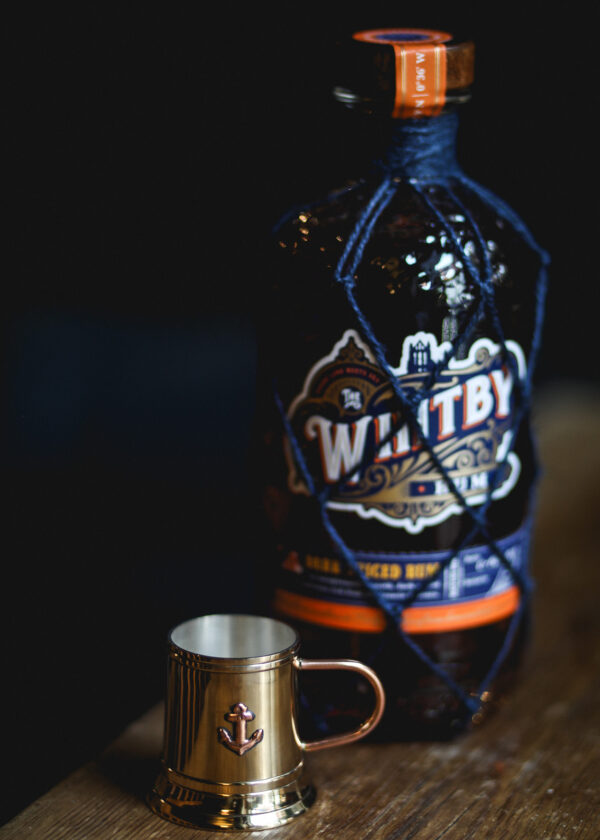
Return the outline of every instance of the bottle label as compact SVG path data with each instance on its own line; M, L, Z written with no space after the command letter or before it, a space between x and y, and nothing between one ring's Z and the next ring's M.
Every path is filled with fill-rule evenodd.
M409 633L447 632L466 629L501 620L515 613L519 603L519 590L510 571L487 544L463 549L444 567L449 551L406 553L354 552L360 568L369 582L391 604L400 604L414 596L413 601L402 612L402 628ZM276 591L275 606L278 611L296 619L340 630L359 632L382 632L386 625L385 617L356 575L338 559L290 551L285 555L282 565L281 587ZM528 521L517 531L496 543L509 565L518 572L526 569L530 537L530 525Z
M416 410L422 437L399 415L398 404L386 374L379 368L371 351L355 330L347 330L329 355L319 360L310 370L300 392L289 406L288 418L305 455L307 467L318 483L331 488L327 508L369 518L414 534L462 512L462 506L423 444L424 438L468 506L484 503L490 491L493 499L504 497L515 487L522 469L518 455L511 451L515 370L521 380L527 374L523 349L513 340L504 345L515 363L508 366L499 345L487 338L478 338L462 356L446 359L452 347L449 342L438 343L435 335L421 331L404 339L400 362L393 371L405 392L416 399L420 390L425 393ZM289 488L296 493L309 494L303 475L293 459L290 443L285 440Z

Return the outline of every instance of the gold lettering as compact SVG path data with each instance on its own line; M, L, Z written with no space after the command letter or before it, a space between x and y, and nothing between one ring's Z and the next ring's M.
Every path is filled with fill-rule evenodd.
M439 569L439 562L431 562L427 563L406 563L406 578L412 580L423 580L432 577Z
M336 558L321 557L313 555L307 555L305 563L306 567L313 570L334 575L338 575L341 574L341 568L340 563Z
M398 564L394 564L371 562L360 562L359 566L364 575L369 579L380 580L399 580L402 576L402 567Z

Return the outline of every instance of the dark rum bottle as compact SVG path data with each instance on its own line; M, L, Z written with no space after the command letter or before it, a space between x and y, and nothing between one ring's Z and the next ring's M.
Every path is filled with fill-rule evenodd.
M268 535L267 559L274 612L300 629L305 655L355 657L370 664L385 682L388 708L378 738L446 738L478 719L510 681L521 657L529 617L519 580L527 580L534 456L526 414L518 424L521 388L527 377L536 315L537 254L461 172L454 154L459 109L468 99L473 76L473 45L441 32L425 30L376 30L353 35L345 79L333 92L371 138L370 165L357 177L288 215L277 231L263 311L269 317L261 332L260 375L266 386L261 398L263 443L261 466ZM303 726L338 731L361 719L370 701L367 690L336 675L328 684L320 673L306 691L310 708ZM400 617L403 637L384 614L380 601L405 606ZM350 568L332 535L332 528L351 551L361 575ZM414 410L413 418L391 385L395 377ZM347 294L339 266L350 264L352 295ZM502 663L491 685L485 681L500 655ZM360 257L352 262L348 256L360 246Z

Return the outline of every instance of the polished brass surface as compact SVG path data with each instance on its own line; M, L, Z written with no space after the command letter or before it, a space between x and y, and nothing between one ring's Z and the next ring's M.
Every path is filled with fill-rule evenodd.
M295 672L292 659L254 671L238 665L237 670L216 670L216 662L210 671L190 669L170 657L168 669L167 710L166 714L164 756L167 765L189 777L210 780L215 783L240 783L282 776L303 759L301 745L290 722L292 709L296 701L294 688ZM264 731L263 741L241 756L225 748L218 738L218 729L222 727L225 714L241 699L254 713L254 729Z
M215 828L266 828L283 824L307 810L315 799L315 792L304 776L304 753L358 740L377 724L384 707L383 689L376 675L366 666L350 660L313 661L298 658L299 640L294 630L280 621L256 616L206 616L184 623L172 631L169 641L166 703L162 769L147 802L156 814L179 824ZM330 668L359 671L371 682L377 700L372 714L355 732L306 744L301 741L296 728L297 674L300 669Z
M254 793L244 793L236 792L225 794L193 790L169 781L168 774L164 773L157 781L147 800L150 807L158 816L180 825L191 827L226 829L266 829L283 825L308 810L315 800L315 789L303 777L285 785Z

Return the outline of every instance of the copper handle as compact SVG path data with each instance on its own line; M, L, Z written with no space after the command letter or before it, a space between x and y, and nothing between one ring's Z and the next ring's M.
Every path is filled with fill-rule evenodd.
M292 661L297 670L344 670L357 672L366 678L372 686L375 692L375 706L370 716L354 731L347 733L301 744L302 748L307 752L315 751L351 743L362 738L377 725L383 713L385 705L385 696L382 684L375 672L367 666L360 662L346 659L316 660L302 659L297 657Z

